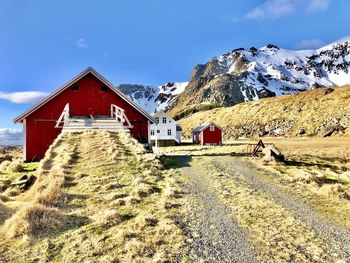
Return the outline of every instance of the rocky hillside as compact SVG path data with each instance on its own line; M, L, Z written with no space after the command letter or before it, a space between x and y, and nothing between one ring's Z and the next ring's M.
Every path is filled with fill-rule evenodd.
M338 42L316 50L292 51L283 49L271 44L259 49L252 47L248 49L240 48L214 58L204 65L197 65L193 70L190 81L184 92L179 95L169 108L172 115L176 115L185 110L204 104L223 106L230 106L240 103L278 95L284 95L326 86L339 86L350 84L350 41Z
M329 136L337 134L343 134L350 135L350 86L346 86L333 89L329 88L323 88L301 92L297 94L263 99L257 101L242 103L231 107L214 109L209 111L196 113L179 121L183 129L185 136L190 136L192 129L198 125L203 123L214 122L224 128L224 138L231 139L242 137L275 136Z

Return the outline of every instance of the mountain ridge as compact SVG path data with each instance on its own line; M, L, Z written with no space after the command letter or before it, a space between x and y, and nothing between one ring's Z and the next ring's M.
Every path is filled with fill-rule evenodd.
M201 106L214 107L228 107L244 102L257 100L262 98L292 94L321 87L336 86L342 86L350 84L350 42L348 38L342 41L336 42L315 50L285 50L271 43L259 49L254 47L248 48L238 48L219 56L215 56L205 64L199 64L194 67L189 82L170 82L158 87L148 85L133 85L123 84L118 86L125 93L152 114L156 110L168 111L173 117L191 109L197 109ZM138 91L134 90L138 86Z

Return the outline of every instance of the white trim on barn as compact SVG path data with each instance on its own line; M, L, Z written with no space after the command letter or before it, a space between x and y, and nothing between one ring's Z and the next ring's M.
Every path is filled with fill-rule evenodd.
M23 119L23 160L26 160L26 119Z

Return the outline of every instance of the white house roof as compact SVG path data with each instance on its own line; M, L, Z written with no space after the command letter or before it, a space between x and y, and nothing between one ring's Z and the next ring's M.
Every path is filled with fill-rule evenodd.
M132 106L144 116L149 120L155 124L154 118L139 106L135 103L127 96L118 89L106 79L91 67L89 67L83 71L75 77L69 81L61 87L32 107L14 119L14 123L20 122L24 119L31 114L61 93L68 88L73 84L81 79L85 76L89 74L93 75L118 95L124 100Z

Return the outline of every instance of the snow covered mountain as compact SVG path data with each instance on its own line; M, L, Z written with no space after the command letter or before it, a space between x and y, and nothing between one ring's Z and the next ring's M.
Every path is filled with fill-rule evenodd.
M130 97L133 101L137 103L144 109L149 113L153 113L156 111L164 110L165 111L171 106L177 96L184 91L188 83L189 82L170 82L166 84L159 87L152 86L148 85L132 84L124 84L116 85L117 88Z
M179 95L171 106L170 112L174 115L186 110L191 107L197 107L202 104L229 106L242 102L256 100L260 98L294 93L324 86L338 86L350 84L350 41L346 40L341 42L331 44L317 50L311 50L297 51L285 50L271 44L259 49L252 47L248 49L240 48L214 58L204 65L197 65L193 70L191 79L185 91Z
M189 82L170 82L159 87L144 85L137 85L124 84L116 86L151 114L156 110L169 110L172 115L176 115L187 110L205 105L210 107L225 106L231 106L243 102L255 100L261 98L289 94L326 86L341 86L350 83L350 40L344 40L326 46L317 50L292 51L283 49L271 44L259 49L252 47L247 49L239 48L220 56L215 57L205 64L201 64L194 67L191 78Z

